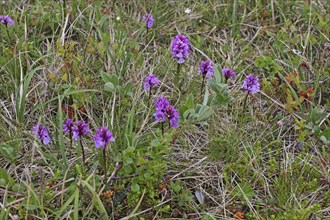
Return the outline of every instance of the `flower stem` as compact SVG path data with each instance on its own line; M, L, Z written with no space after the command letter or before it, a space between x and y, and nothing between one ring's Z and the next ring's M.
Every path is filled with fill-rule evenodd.
M244 100L243 108L243 112L244 111L246 104L248 96L250 92L248 92Z
M179 87L180 83L180 74L179 76L180 72L181 66L178 62L177 66L177 70L175 80L176 87Z
M82 153L83 165L85 165L85 154L84 149L81 138L80 141L80 142Z
M149 101L150 101L152 93L151 89L152 91L152 86L150 86L149 95Z
M106 160L106 147L104 147L103 150L103 155L104 169L104 183L108 182L107 181L107 175Z
M164 136L164 122L162 122L162 127L161 125L162 129L162 136Z
M6 23L6 31L8 38L8 42L10 42L10 38L11 40L8 29L8 25Z
M71 130L69 136L70 134L70 142L69 155L69 159L71 159L72 153L71 155L72 149L72 141L73 143L72 136L72 132Z
M201 92L201 97L203 92L205 81L205 76L203 75L202 81Z

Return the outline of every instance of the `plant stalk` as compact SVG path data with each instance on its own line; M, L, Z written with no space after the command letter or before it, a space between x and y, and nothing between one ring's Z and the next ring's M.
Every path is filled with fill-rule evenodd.
M164 122L162 122L162 127L161 125L162 129L162 136L164 136Z
M244 100L243 108L243 112L244 111L246 104L248 96L250 92L251 91L249 91L246 96Z
M176 87L179 87L180 83L180 74L179 76L181 67L179 66L181 66L178 62L177 66L177 70L175 79L175 83Z
M152 95L152 90L151 92L152 88L152 87L151 85L149 92L149 101L148 99L149 103Z
M201 92L201 96L202 96L205 82L205 76L203 75L202 81Z
M69 159L70 159L72 155L71 150L72 152L72 142L73 144L72 135L72 131L70 131L69 134L70 138L70 142L69 155Z
M106 159L106 147L104 147L103 150L103 157L104 165L103 163L104 167L104 183L108 182L107 181L107 174Z
M80 141L80 142L82 153L83 165L85 165L85 154L84 149L81 138Z

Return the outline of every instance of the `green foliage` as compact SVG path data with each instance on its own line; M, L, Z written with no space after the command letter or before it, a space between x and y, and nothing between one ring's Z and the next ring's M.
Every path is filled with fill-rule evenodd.
M234 191L234 195L240 197L244 200L245 199L251 200L253 198L254 194L254 192L250 183L246 182L245 182L241 184L239 184L237 185Z
M266 76L270 76L273 77L277 74L282 71L282 67L275 62L271 57L265 56L260 56L256 58L254 65L258 68L266 73Z
M227 89L228 89L226 84L218 83L212 80L210 80L209 79L208 84L212 90L216 93L213 97L209 98L213 101L211 101L211 105L217 107L223 107L221 106L227 107L231 100L232 102L233 98L228 94Z
M8 186L6 185L11 185L15 183L15 180L2 168L0 168L0 185L4 187Z
M191 190L184 189L180 182L181 181L174 181L176 182L171 181L170 184L170 188L173 192L174 193L174 197L177 199L178 203L179 206L187 208L189 207L189 202L191 202L194 197L190 191Z
M143 204L154 205L157 203L157 196L162 177L167 170L167 164L165 160L164 161L164 156L168 154L169 150L168 149L169 144L166 137L163 139L156 139L152 140L148 146L129 147L123 151L123 166L119 174L124 176L128 176L132 175L132 179L129 179L130 187L130 192L127 197L128 201L127 201L130 206L136 204L142 196L142 192L146 190L143 201ZM125 185L128 181L123 179L122 184Z
M0 144L0 153L3 157L3 158L9 162L13 162L16 158L17 157L17 153L16 149L8 144Z
M243 213L245 219L329 219L327 211L330 196L328 171L330 134L329 121L329 53L329 7L326 1L247 1L243 0L205 1L141 1L110 1L109 5L101 1L8 1L0 6L1 12L14 18L15 26L8 27L0 23L0 158L0 218L41 219L190 219L213 219L236 218L234 213ZM155 112L153 100L161 95L167 97L180 113L179 128L169 128L166 123L164 135L153 116ZM80 149L75 151L76 142L70 147L70 138L63 132L62 123L66 118L88 121L91 132L83 141L87 161L82 165ZM180 83L173 76L177 64L170 51L172 38L178 33L187 35L191 43L190 57L181 65ZM99 126L108 126L116 140L106 148L107 178L103 171L102 150L94 147L93 135ZM242 82L249 73L258 76L262 92L248 96L247 106L243 110ZM46 125L52 138L52 143L45 147L30 133L37 120ZM207 80L201 95L201 76L197 77L199 61L211 59L214 69L214 78ZM162 82L150 93L143 90L143 79L152 71ZM155 18L154 26L147 30L141 19L145 12L150 12ZM231 67L237 72L237 77L226 80L222 73L222 67ZM201 204L201 194L202 190L206 200Z

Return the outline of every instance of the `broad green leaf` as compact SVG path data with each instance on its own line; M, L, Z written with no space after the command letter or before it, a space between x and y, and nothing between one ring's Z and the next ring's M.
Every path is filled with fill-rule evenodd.
M199 121L197 122L202 121L210 117L212 113L212 111L210 107L208 106L198 104L196 108L196 115L197 113L196 120Z
M104 83L106 83L111 82L111 78L110 75L104 72L102 72L101 75L101 77Z
M114 92L115 91L115 87L113 83L112 82L108 82L104 85L105 89L106 90L110 92Z
M211 89L217 94L220 94L224 92L222 91L226 91L228 89L228 85L223 83L217 83L216 81L212 80L208 80L208 84Z
M320 140L325 144L330 144L330 128L325 129L323 132L322 132L320 136Z
M136 183L131 185L131 189L133 192L137 192L140 191L140 187L139 184Z
M0 153L3 157L3 158L9 162L11 162L16 159L17 155L16 149L13 147L7 144L1 144L0 147Z
M125 158L125 162L126 164L130 164L133 163L133 159L127 156Z
M214 99L212 101L212 105L218 107L224 106L226 107L231 102L233 98L229 96L230 95L226 92L222 93L224 94L219 94L215 95Z
M216 83L220 83L224 81L223 77L224 78L222 73L221 73L222 71L220 65L217 64L214 69L214 75L215 81Z
M10 185L14 184L15 182L15 181L7 172L7 171L2 168L0 168L0 185L5 187L5 186L9 184Z
M185 101L184 105L181 105L179 109L180 115L182 115L183 116L185 112L189 109L193 109L194 108L193 95L192 96L191 92L187 98L186 103Z
M197 116L194 109L190 109L186 110L183 114L183 118L187 118L190 117L188 118L192 117L196 117Z

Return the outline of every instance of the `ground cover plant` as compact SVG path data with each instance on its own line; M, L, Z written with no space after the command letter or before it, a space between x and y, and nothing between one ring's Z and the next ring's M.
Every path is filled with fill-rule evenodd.
M0 5L0 219L251 219L330 219L330 213L330 79L329 2L320 0L277 0L141 1L73 1L69 0L51 1L4 1Z

